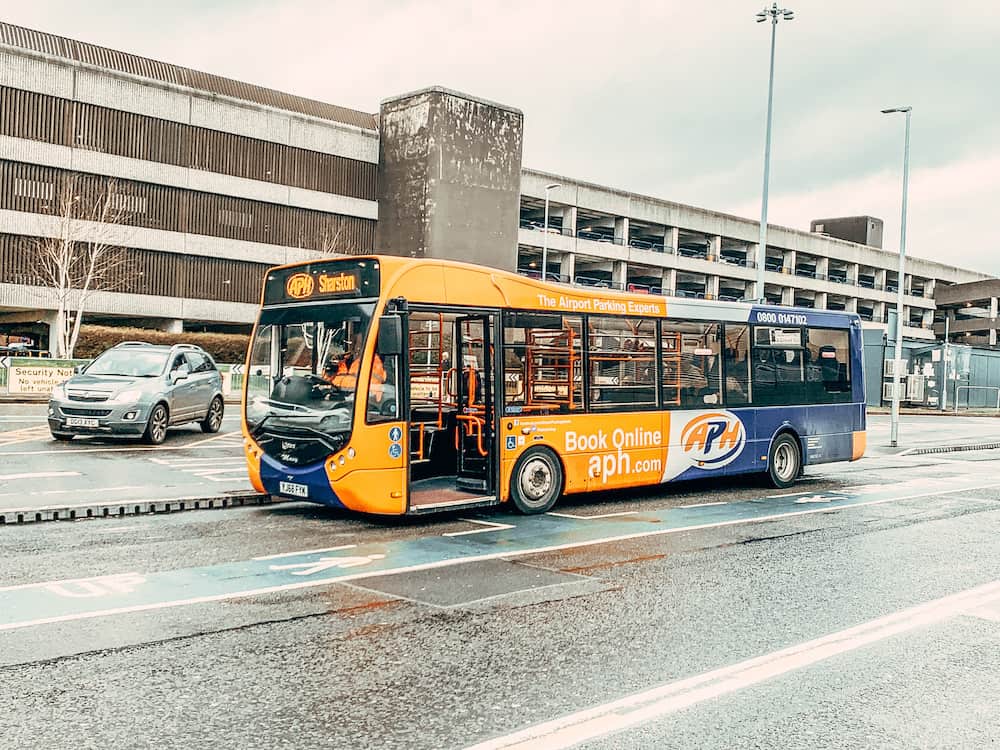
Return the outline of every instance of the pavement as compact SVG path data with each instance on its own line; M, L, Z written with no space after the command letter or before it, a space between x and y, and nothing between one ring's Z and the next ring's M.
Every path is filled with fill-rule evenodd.
M673 485L647 491L569 498L548 515L525 518L496 512L376 521L299 503L82 523L0 527L5 554L0 590L0 677L6 698L0 729L4 748L122 747L333 748L597 748L986 747L1000 739L1000 546L1000 450L921 455L885 452L851 464L815 467L791 489L779 492L747 478Z
M249 485L243 456L238 409L229 408L218 434L206 435L195 424L171 428L164 444L152 447L133 440L102 437L77 438L68 443L54 441L49 434L43 405L7 404L0 407L0 518L2 523L144 513L198 507L220 507L263 500Z
M45 407L40 404L0 404L0 524L130 515L196 509L214 509L271 502L271 498L257 494L247 480L239 426L238 407L228 406L221 431L214 435L204 435L195 424L172 428L163 446L148 446L132 440L99 437L78 438L66 444L51 440L45 420ZM867 455L875 458L899 453L935 451L948 452L1000 444L1000 420L993 418L932 414L904 414L901 418L898 448L889 445L889 415L869 415Z

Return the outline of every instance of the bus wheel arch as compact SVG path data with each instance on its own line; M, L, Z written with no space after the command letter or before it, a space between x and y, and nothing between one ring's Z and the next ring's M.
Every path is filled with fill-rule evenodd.
M533 446L524 452L518 459L511 473L509 492L511 501L518 512L527 515L544 513L551 509L562 494L565 480L565 470L561 459L552 448L541 446Z
M803 473L805 462L801 439L794 429L785 425L776 432L770 443L766 473L771 484L780 489L790 487Z

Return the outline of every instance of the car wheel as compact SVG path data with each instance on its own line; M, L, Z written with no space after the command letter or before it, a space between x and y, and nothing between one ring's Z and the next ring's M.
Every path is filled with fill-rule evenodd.
M65 434L51 433L53 438L58 441L67 442L72 440L76 436L72 434Z
M221 427L224 413L224 404L222 398L217 396L212 400L205 418L200 423L201 430L205 433L217 433Z
M802 466L801 451L798 440L788 433L783 433L776 438L772 444L768 461L768 478L775 488L786 488L792 485L801 472Z
M164 404L156 404L152 410L149 417L144 435L145 442L155 445L163 443L166 437L168 422L168 413Z
M562 492L563 474L561 463L554 453L546 448L536 447L528 450L520 457L513 470L510 489L511 500L518 511L523 514L536 514L543 513L551 509Z

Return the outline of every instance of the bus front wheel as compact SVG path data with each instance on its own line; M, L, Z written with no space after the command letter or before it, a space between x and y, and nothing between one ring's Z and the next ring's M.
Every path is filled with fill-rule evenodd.
M537 514L546 512L552 508L562 491L563 473L560 461L551 450L539 446L528 450L521 456L515 465L511 481L511 499L516 509L523 514Z
M797 439L788 433L783 433L776 438L772 444L768 461L768 474L770 482L777 488L786 488L792 485L801 472L802 468L801 448Z

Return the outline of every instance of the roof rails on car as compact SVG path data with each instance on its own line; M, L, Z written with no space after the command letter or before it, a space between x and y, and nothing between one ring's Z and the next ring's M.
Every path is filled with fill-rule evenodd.
M200 350L201 348L199 346L191 344L182 343L180 344L175 344L174 348L178 349L195 350Z
M140 341L126 341L118 343L114 346L119 347L126 347L141 346L145 347L152 346L152 344L148 342Z

